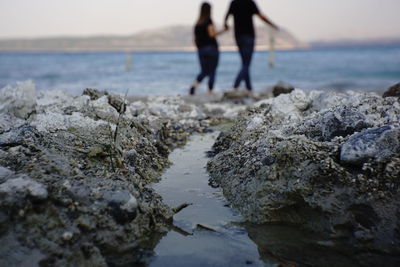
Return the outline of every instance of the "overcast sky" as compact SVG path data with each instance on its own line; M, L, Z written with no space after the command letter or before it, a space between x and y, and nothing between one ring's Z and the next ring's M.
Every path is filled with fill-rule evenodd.
M148 29L156 28L171 25L192 25L197 18L199 6L202 1L196 0L0 0L0 38L38 37L57 36L74 36L108 34L130 34ZM255 0L261 11L279 25L287 29L300 39L304 41L319 40L395 37L400 37L399 15L400 9L400 0ZM208 0L213 6L213 18L216 24L221 24L230 0Z

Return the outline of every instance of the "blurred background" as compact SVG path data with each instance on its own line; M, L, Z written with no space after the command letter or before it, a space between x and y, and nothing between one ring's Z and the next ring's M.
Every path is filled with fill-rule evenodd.
M129 88L129 94L164 95L187 94L189 86L199 70L197 55L192 42L193 26L198 17L199 7L203 1L165 0L84 0L55 1L51 0L0 0L0 87L28 79L34 80L39 90L62 89L78 95L86 88L103 89L123 93ZM296 0L255 0L260 10L283 29L276 36L276 64L274 68L268 67L268 53L270 38L270 29L257 21L257 51L254 56L251 72L255 91L262 91L280 81L286 82L303 89L382 91L400 80L400 29L397 16L400 9L400 0ZM231 30L219 39L221 53L216 85L216 91L225 91L231 89L234 78L240 67L240 59L236 49ZM217 26L221 26L230 0L209 0L213 7L213 20ZM198 92L206 91L205 84Z

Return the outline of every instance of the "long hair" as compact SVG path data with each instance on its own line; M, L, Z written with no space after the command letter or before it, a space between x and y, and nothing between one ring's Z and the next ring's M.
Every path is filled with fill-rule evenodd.
M211 5L209 3L205 2L201 4L200 15L198 20L196 24L196 25L200 25L206 23L211 17Z

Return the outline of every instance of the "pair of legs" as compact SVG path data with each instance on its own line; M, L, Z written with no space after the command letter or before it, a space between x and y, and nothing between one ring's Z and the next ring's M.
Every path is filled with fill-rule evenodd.
M252 86L250 78L250 66L253 53L254 52L255 38L251 36L236 36L236 40L242 62L242 67L238 74L234 84L234 89L238 89L242 80L244 80L246 85L247 90L251 91L252 90Z
M200 84L203 79L208 76L209 78L208 83L209 93L211 93L213 89L215 81L216 71L218 63L219 57L219 52L218 47L211 45L210 46L206 46L198 49L199 63L200 61L201 71L192 85L190 89L190 95L194 95L196 87Z

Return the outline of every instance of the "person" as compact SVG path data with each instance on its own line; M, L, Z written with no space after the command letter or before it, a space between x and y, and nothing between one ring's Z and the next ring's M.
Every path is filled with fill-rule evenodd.
M215 81L216 73L219 57L219 50L217 41L216 37L226 31L226 29L224 29L219 32L217 32L215 27L211 18L211 5L205 1L201 6L199 19L198 19L194 28L194 39L196 46L198 50L198 54L201 70L197 77L191 86L189 91L190 95L194 95L197 87L205 77L209 77L208 84L208 92L212 93Z
M238 90L241 82L245 81L246 88L250 93L252 90L252 85L250 77L250 66L255 44L255 33L253 21L253 15L257 16L267 24L278 30L278 27L264 15L260 11L256 4L253 0L233 0L230 5L224 21L225 29L229 29L228 22L230 15L233 15L234 21L234 30L236 43L241 57L242 65L233 85L234 90Z

